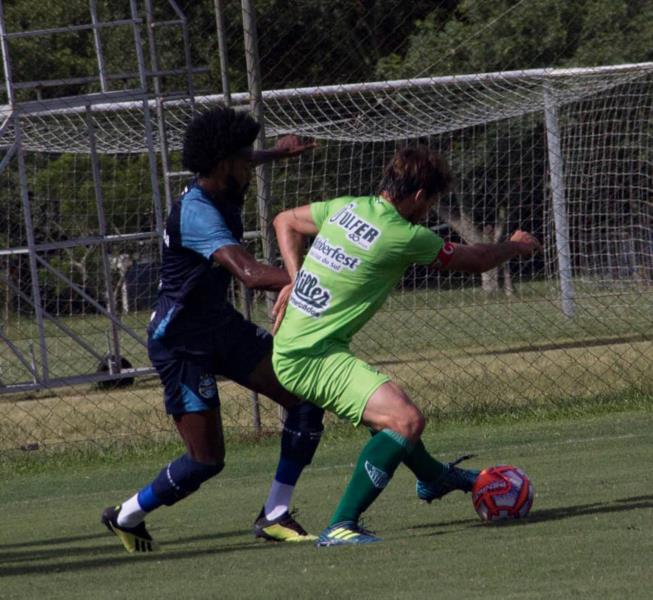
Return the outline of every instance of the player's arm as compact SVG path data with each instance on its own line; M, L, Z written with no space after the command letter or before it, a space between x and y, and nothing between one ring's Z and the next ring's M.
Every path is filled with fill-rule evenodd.
M319 230L313 219L309 204L278 213L273 223L281 255L288 273L293 281L302 264L306 236L316 236Z
M510 241L491 244L477 243L479 244L464 245L448 243L443 247L435 261L431 264L432 268L443 271L454 271L470 273L482 273L492 269L511 259L518 257L529 257L534 253L542 250L540 243L535 237L524 231L518 230L511 236Z
M262 164L296 156L316 147L315 141L302 141L298 136L292 135L287 135L278 139L274 147L269 149L254 150L248 151L248 158L256 164Z
M215 262L228 270L232 275L245 284L247 288L274 291L280 290L291 282L287 273L282 269L259 262L246 250L239 244L230 244L222 247L214 252L212 256Z
M273 334L275 334L283 319L297 273L301 266L302 262L306 236L316 236L319 230L313 219L309 205L304 205L278 214L275 218L273 223L281 255L291 280L280 292L271 313L275 318L273 329Z

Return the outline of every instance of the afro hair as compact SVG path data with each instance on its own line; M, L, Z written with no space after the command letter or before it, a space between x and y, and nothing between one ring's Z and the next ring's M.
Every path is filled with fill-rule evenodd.
M182 164L187 169L202 176L208 176L218 162L236 155L239 151L252 145L258 134L260 126L248 112L238 112L224 105L219 105L215 107L197 115L193 118L185 131L182 154Z

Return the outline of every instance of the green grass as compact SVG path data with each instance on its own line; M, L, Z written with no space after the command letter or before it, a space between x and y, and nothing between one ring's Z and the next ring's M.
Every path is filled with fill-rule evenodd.
M576 315L570 320L562 314L556 290L550 283L537 281L515 284L515 295L508 297L501 293L488 294L475 287L449 290L423 289L393 292L385 305L354 340L353 349L368 360L383 363L425 358L443 357L450 361L460 356L553 349L636 342L649 339L653 304L652 289L635 285L606 287L577 280L576 285ZM50 322L46 321L46 333L51 377L62 377L95 372L97 360ZM98 315L59 317L59 322L103 355L108 351L108 320ZM25 356L30 357L30 345L38 336L37 324L32 318L14 316L4 326L4 332ZM120 335L122 353L137 367L150 367L145 348L123 331ZM29 377L16 357L8 352L0 358L0 378L7 384ZM144 339L150 310L127 314L122 321ZM257 323L269 324L262 300L254 306L254 318ZM35 360L40 363L38 344L34 344Z
M554 288L542 281L517 285L514 297L485 294L478 289L397 291L354 340L353 351L395 379L423 410L439 417L504 413L537 414L565 403L595 403L607 397L628 399L633 393L653 396L653 342L650 338L653 301L649 288L636 286L606 287L577 280L576 316L571 320L561 314ZM139 379L133 387L103 392L88 384L32 393L0 396L0 452L31 444L60 444L92 440L109 445L113 440L155 436L171 429L162 409L162 390L157 378ZM95 360L48 325L51 376L61 376L95 371ZM242 428L252 426L251 398L247 392L230 384L221 384L225 425ZM106 348L106 321L96 316L63 318L66 325L99 350ZM3 330L26 353L36 330L32 320L20 318L9 322ZM150 366L143 347L124 335L122 348L135 366ZM22 368L8 351L0 355L0 381L9 384ZM262 401L263 426L274 427L278 424L278 410ZM142 334L149 314L133 313L125 320ZM266 322L259 302L255 319Z
M63 459L41 464L36 457L16 474L16 461L0 462L2 521L0 529L0 595L3 600L33 598L55 599L154 598L435 598L442 599L535 598L648 599L653 582L651 528L653 521L653 487L649 475L653 454L653 412L637 411L522 421L518 425L492 420L473 425L450 424L429 427L425 442L443 460L467 451L478 453L471 466L508 462L522 466L533 479L537 497L529 520L501 527L480 524L467 497L456 493L431 506L419 504L414 495L414 483L408 471L401 468L390 486L366 514L367 524L386 540L370 547L325 549L258 543L248 531L268 488L278 454L277 440L230 444L226 471L185 502L156 512L147 522L163 549L156 555L130 557L97 522L103 506L123 499L154 474L176 448L162 445L120 454L68 455ZM304 475L295 498L303 525L316 532L326 523L351 472L351 464L367 435L334 427L326 437L311 468Z

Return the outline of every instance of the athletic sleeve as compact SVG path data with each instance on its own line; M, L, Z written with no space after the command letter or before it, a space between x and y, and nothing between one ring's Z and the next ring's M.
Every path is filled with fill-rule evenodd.
M422 265L432 264L438 256L444 245L444 240L439 236L427 228L417 224L413 237L406 250L406 257L409 263L416 263Z
M239 244L227 226L220 212L209 203L193 202L182 206L180 229L181 229L181 245L200 254L208 260L214 252L225 246Z
M317 228L320 229L327 217L335 212L352 200L352 197L347 196L345 197L341 197L330 200L311 203L309 206L310 208L312 218Z

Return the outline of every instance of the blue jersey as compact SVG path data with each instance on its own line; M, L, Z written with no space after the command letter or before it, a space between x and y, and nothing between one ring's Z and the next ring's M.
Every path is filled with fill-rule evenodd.
M227 301L227 292L231 279L229 271L215 263L212 257L214 252L225 246L239 244L243 231L241 207L238 203L209 195L193 180L174 204L166 223L157 305L148 328L151 339L160 339L167 335L180 333L201 337L208 327L218 326L222 318L233 313L233 309Z

